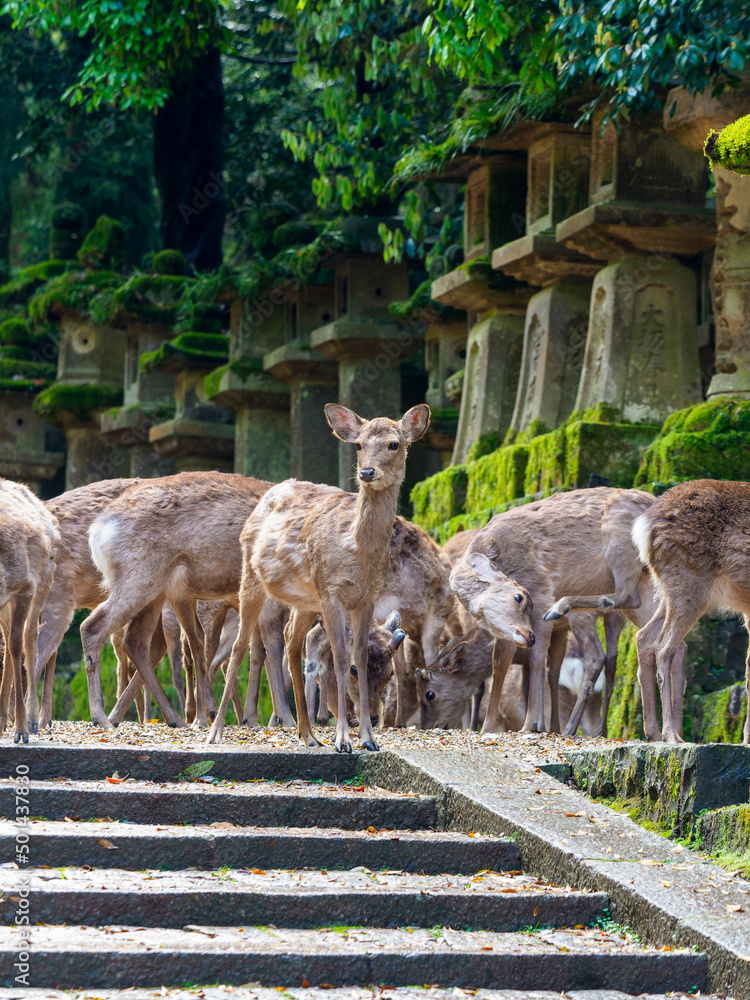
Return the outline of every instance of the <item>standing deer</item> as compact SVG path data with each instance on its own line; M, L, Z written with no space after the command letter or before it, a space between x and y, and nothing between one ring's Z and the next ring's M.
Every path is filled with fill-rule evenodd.
M408 445L423 436L429 423L429 407L424 403L411 408L398 422L385 417L366 420L345 407L327 403L324 412L337 438L356 445L359 493L351 494L336 488L291 480L273 487L264 496L242 530L243 567L240 594L240 629L232 654L224 695L209 735L209 743L221 740L229 694L267 594L293 608L285 630L285 642L294 689L299 734L308 746L319 745L312 732L305 702L301 655L304 640L318 613L322 611L332 648L338 688L338 712L335 745L338 752L352 752L345 705L345 675L349 665L346 638L347 614L351 621L354 661L358 673L360 709L359 734L363 748L378 750L369 713L367 675L367 639L376 601L387 573L389 550L399 490L404 477Z
M653 677L657 676L661 695L664 741L682 742L682 706L684 691L683 638L710 607L731 610L743 614L746 629L750 630L750 483L699 479L678 485L665 492L635 523L632 530L633 539L656 582L661 599L653 617L641 627L636 639L643 704L644 728L648 740L661 740L657 717ZM743 743L750 743L750 711L744 726ZM750 648L746 662L746 686L750 693Z
M14 693L14 741L28 743L29 734L22 668L22 655L25 656L28 703L38 711L36 692L36 666L38 655L39 617L53 581L56 561L62 554L62 543L57 521L31 491L22 484L2 479L0 483L0 621L5 647L2 680L0 684L0 735L4 732L8 718L12 684Z
M600 487L561 493L496 516L478 533L452 571L451 582L457 596L495 638L492 691L484 729L491 730L497 715L504 676L513 655L513 644L530 648L530 694L523 731L544 727L543 700L546 657L555 622L573 611L619 609L640 628L653 616L656 605L651 578L630 537L633 522L656 501L654 497L641 491ZM597 662L587 662L587 675L566 732L575 732L602 661ZM518 628L513 606L527 611L533 626L529 631ZM685 647L680 648L679 657L684 659Z
M188 639L196 671L196 725L208 725L204 680L206 673L203 630L196 614L197 600L237 600L242 566L239 536L243 524L271 484L239 475L213 472L189 472L136 483L109 504L94 521L89 532L90 548L109 595L81 626L92 719L106 728L113 724L105 715L101 692L100 661L102 646L111 633L126 624L125 649L158 703L167 724L177 727L184 725L158 682L151 638L164 603L170 603ZM124 700L129 704L140 681L134 677L113 711L112 720L119 720ZM275 678L270 678L273 694L274 690Z

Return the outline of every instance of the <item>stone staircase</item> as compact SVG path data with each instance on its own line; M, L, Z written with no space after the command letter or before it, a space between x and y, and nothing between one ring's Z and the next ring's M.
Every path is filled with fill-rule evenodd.
M0 987L17 987L19 949L29 947L27 986L39 989L118 989L250 984L275 988L413 987L428 984L442 988L541 990L621 990L631 994L706 990L706 957L694 951L648 949L608 920L608 895L552 885L523 868L526 862L515 840L468 830L449 830L435 797L364 786L357 775L357 757L322 752L272 753L221 747L204 754L157 749L140 750L37 746L0 750ZM27 828L29 865L16 863L22 808L26 801L32 821ZM25 945L13 920L20 911L30 915ZM13 777L19 762L28 769L29 786L18 786ZM197 777L199 756L216 762L208 775Z

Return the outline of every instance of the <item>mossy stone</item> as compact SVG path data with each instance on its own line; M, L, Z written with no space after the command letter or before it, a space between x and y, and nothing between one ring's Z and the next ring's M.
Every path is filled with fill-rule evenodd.
M711 129L704 144L704 152L711 165L712 169L719 165L726 169L742 175L750 174L750 115L746 115L720 130Z
M187 262L183 253L177 250L165 249L155 254L151 263L150 269L153 274L158 275L185 275L187 268Z
M131 317L148 322L160 322L170 326L176 320L180 304L180 299L186 289L196 279L175 275L160 274L158 275L136 275L117 289L112 297L108 319L113 322L122 322Z
M21 270L8 282L0 287L0 305L7 305L23 303L27 302L36 290L51 279L64 273L69 265L63 260L49 260L31 266Z
M58 316L67 309L78 312L82 315L89 315L93 300L102 292L113 292L121 284L122 278L114 272L103 270L98 271L69 271L48 282L29 302L29 315L37 322L44 322L50 316Z
M705 478L732 480L750 480L750 401L716 398L674 413L668 417L656 438L644 454L634 482L637 487L658 494L667 485L692 479Z
M4 321L0 326L0 342L7 345L19 345L24 346L28 344L31 339L31 330L28 323L24 320L19 318L13 318Z
M122 404L123 391L121 386L101 385L62 385L57 383L40 393L34 402L34 412L55 424L67 415L81 423L91 422L96 413Z
M695 728L697 729L698 741L704 743L741 743L743 739L743 729L748 709L747 690L744 683L738 683L699 698L695 710Z
M453 466L417 484L413 489L410 496L414 509L413 520L426 530L436 529L444 522L463 512L466 498L467 480L467 466Z
M178 371L188 367L213 367L228 359L229 349L229 336L221 335L187 332L163 344L155 351L142 354L139 363L140 372L148 374L158 371Z
M304 246L314 241L322 230L324 223L304 220L292 220L283 223L274 229L272 237L273 246L279 250L287 248Z
M470 512L479 511L507 503L524 496L524 479L529 456L529 448L524 445L514 445L494 451L467 465L467 478L466 509Z
M85 266L95 268L103 268L110 269L121 264L123 259L124 228L121 223L102 214L97 220L93 228L85 237L81 248L77 254L78 260Z

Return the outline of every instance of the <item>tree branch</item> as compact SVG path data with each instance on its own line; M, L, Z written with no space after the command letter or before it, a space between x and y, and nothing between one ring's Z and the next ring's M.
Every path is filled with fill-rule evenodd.
M268 65L291 65L297 62L297 57L281 57L276 59L272 58L252 57L245 56L238 53L225 53L229 58L233 58L246 63Z

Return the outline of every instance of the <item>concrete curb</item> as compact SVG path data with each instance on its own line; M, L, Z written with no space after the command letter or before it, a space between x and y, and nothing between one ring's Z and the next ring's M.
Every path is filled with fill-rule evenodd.
M471 830L514 836L523 854L524 869L561 885L570 880L580 887L609 892L612 919L632 927L645 942L659 946L699 948L708 957L709 989L730 994L738 1000L750 1000L750 884L736 878L728 880L726 871L704 861L700 856L638 826L627 817L590 800L584 793L560 784L535 766L495 751L433 753L417 750L385 752L360 758L358 768L365 781L394 789L415 791L436 797L439 824L445 828Z

